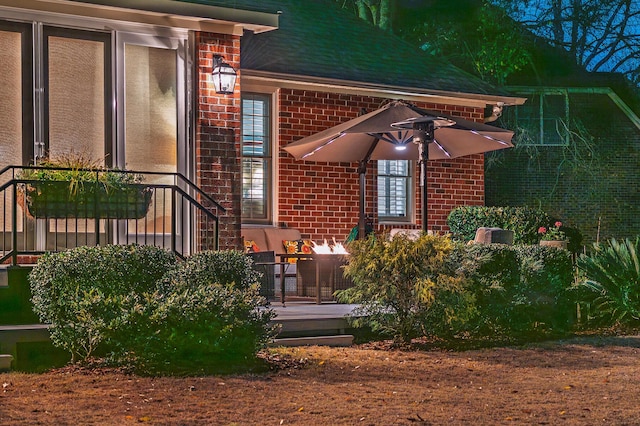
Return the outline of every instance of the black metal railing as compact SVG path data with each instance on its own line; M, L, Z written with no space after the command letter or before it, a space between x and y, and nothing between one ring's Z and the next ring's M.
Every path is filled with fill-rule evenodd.
M168 249L182 257L201 251L218 249L218 237L219 215L226 210L181 173L172 173L78 169L30 166L8 166L0 171L0 263L19 264L22 257L38 255L50 251L59 251L85 245L118 244L133 244L152 245ZM84 180L72 185L67 181L54 181L38 179L38 171L65 171L84 172Z

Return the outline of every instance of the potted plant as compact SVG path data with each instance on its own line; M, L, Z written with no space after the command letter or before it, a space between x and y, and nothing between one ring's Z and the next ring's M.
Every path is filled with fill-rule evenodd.
M142 184L144 177L139 174L116 169L108 169L96 162L81 155L71 153L67 155L42 161L37 168L24 168L17 178L24 182L20 187L20 196L18 201L30 216L40 218L84 218L117 219L138 219L147 215L152 195L152 189Z
M567 248L567 238L565 233L560 229L563 225L561 221L556 221L553 226L545 227L541 227L537 230L541 237L540 245L545 246L550 246L557 247L565 249Z

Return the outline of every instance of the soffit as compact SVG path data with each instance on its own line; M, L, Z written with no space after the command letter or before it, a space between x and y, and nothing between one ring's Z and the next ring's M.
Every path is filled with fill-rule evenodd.
M260 33L277 29L278 25L278 14L199 4L194 4L171 0L85 0L81 1L61 0L0 0L0 5L17 9L104 19L138 23L199 31L203 31L227 34L242 35L244 30Z

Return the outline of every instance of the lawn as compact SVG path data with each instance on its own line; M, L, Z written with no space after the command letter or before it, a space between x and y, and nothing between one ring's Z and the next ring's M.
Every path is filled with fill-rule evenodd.
M341 348L312 347L287 349L272 356L279 368L268 372L244 375L197 377L140 377L116 370L67 367L42 374L0 373L0 424L22 425L45 424L87 424L116 425L140 423L194 425L317 425L520 424L640 424L638 397L640 393L640 337L586 337L532 345L463 351L427 350L398 350L375 344Z

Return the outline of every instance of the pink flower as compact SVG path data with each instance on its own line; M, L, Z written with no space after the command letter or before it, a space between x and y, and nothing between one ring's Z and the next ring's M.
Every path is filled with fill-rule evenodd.
M545 227L541 227L538 229L538 233L542 234L546 233L547 229Z
M557 228L561 227L563 225L562 222L558 221L556 221L554 225Z

